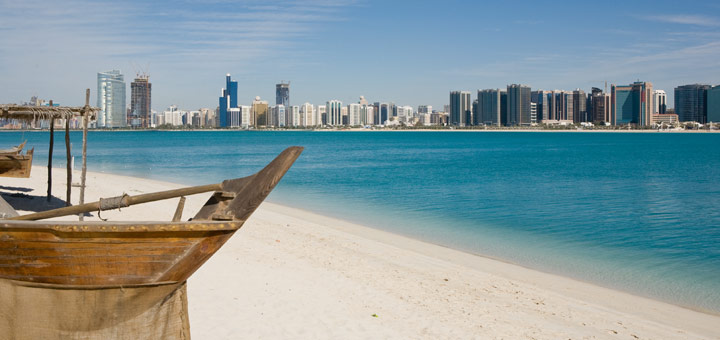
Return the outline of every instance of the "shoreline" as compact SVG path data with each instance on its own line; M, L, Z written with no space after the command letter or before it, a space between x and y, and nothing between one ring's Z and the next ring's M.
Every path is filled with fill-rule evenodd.
M696 134L694 133L708 134L720 133L720 130L670 130L636 129L629 130L617 129L514 129L510 128L504 129L493 128L489 129L453 129L449 128L437 129L394 129L386 128L376 129L354 128L328 129L314 129L312 128L304 129L221 129L211 128L213 129L91 129L87 132L232 132L336 132L478 132L476 133L521 132L554 133L667 133L672 134L681 133ZM36 130L8 129L0 129L0 133L22 132L20 133L49 132L47 129ZM81 133L81 129L70 129ZM56 131L57 134L63 131Z
M720 322L720 315L707 311L699 311L569 278L524 267L497 259L453 249L276 203L264 202L238 233L189 280L191 329L203 334L220 331L234 315L227 315L227 303L253 322L232 327L257 326L263 330L258 336L298 335L309 327L304 322L311 318L322 331L319 336L348 334L333 329L349 324L361 328L373 322L373 335L416 337L410 328L424 326L435 317L452 316L447 329L432 323L431 332L422 337L465 337L455 332L462 328L470 334L484 334L496 336L554 338L558 335L601 336L623 333L622 327L636 325L633 331L640 338L674 337L718 338L720 333L714 326ZM172 189L183 185L154 180L88 171L87 201L102 197ZM132 216L132 220L169 219L174 210L176 199L113 211L103 212L103 217L115 220ZM46 173L42 166L34 166L31 179L8 179L3 183L9 187L34 187L33 195L44 195ZM299 322L283 329L291 333L276 333L268 323L265 313ZM207 199L207 195L188 196L183 219L187 219ZM329 327L308 313L307 307L328 308L332 313L316 311L324 318L334 320ZM52 191L63 199L64 176L57 176ZM528 322L508 328L507 321L523 314ZM492 329L473 327L476 317ZM543 328L554 329L560 333L547 334ZM482 317L497 314L494 321ZM457 314L458 308L466 310L468 314ZM379 314L382 323L369 315ZM696 334L677 333L675 328ZM79 194L73 189L74 202ZM246 283L248 289L237 287ZM421 302L411 296L421 296ZM386 324L385 317L393 319Z

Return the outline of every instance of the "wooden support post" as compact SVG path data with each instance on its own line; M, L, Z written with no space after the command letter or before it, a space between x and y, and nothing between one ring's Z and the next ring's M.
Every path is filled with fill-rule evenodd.
M82 113L83 125L82 157L81 185L80 189L79 204L80 205L84 204L84 200L87 166L86 168L87 148L87 134L89 115L90 109L89 105L90 93L90 89L86 89L86 98L85 105L84 109ZM84 212L79 215L79 220L82 221L84 220Z
M66 115L65 122L65 135L66 157L67 182L66 189L66 206L71 206L71 186L72 182L71 153L71 149L69 133L69 124L70 118Z
M182 217L182 214L184 206L186 199L183 195L179 201L176 210L172 219L173 222L179 222Z
M54 142L54 116L52 116L50 120L50 138L49 145L48 168L48 180L47 199L48 203L51 199L52 193L52 162ZM53 104L52 100L49 101L49 105L52 109Z

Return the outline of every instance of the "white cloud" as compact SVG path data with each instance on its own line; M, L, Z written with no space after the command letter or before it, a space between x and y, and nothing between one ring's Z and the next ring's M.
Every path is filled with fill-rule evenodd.
M699 15L655 15L653 16L649 16L641 17L647 20L667 23L676 24L694 25L699 26L712 27L716 27L720 26L720 20L717 18L707 16Z

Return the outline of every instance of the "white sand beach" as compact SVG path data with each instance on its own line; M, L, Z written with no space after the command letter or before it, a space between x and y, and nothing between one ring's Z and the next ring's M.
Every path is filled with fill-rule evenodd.
M272 203L264 203L247 222L244 227L189 280L188 287L191 330L193 339L496 339L720 339L720 316L704 313L483 257L454 250ZM89 172L86 202L127 193L131 195L178 188L182 185L136 178ZM7 201L25 214L45 204L47 172L45 168L35 166L29 179L2 178L0 190ZM102 217L112 220L171 220L177 203L176 199L101 213ZM53 195L65 199L65 169L54 169ZM208 197L210 193L188 197L183 217L190 218ZM77 202L79 189L73 188L73 203ZM80 181L76 170L73 181ZM61 219L77 220L74 216Z

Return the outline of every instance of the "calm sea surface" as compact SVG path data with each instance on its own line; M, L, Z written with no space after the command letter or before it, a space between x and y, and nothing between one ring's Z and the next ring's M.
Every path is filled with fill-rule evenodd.
M148 131L144 132L89 132L89 170L172 181L192 185L211 183L256 172L287 146L302 145L306 150L270 197L269 200L474 253L481 254L686 306L720 312L720 134L529 133L367 132L252 132L235 131L175 132ZM48 132L0 132L0 149L18 144L23 139L36 148L35 165L47 164ZM64 166L63 133L57 133L54 166ZM81 132L72 132L77 169L80 165Z

